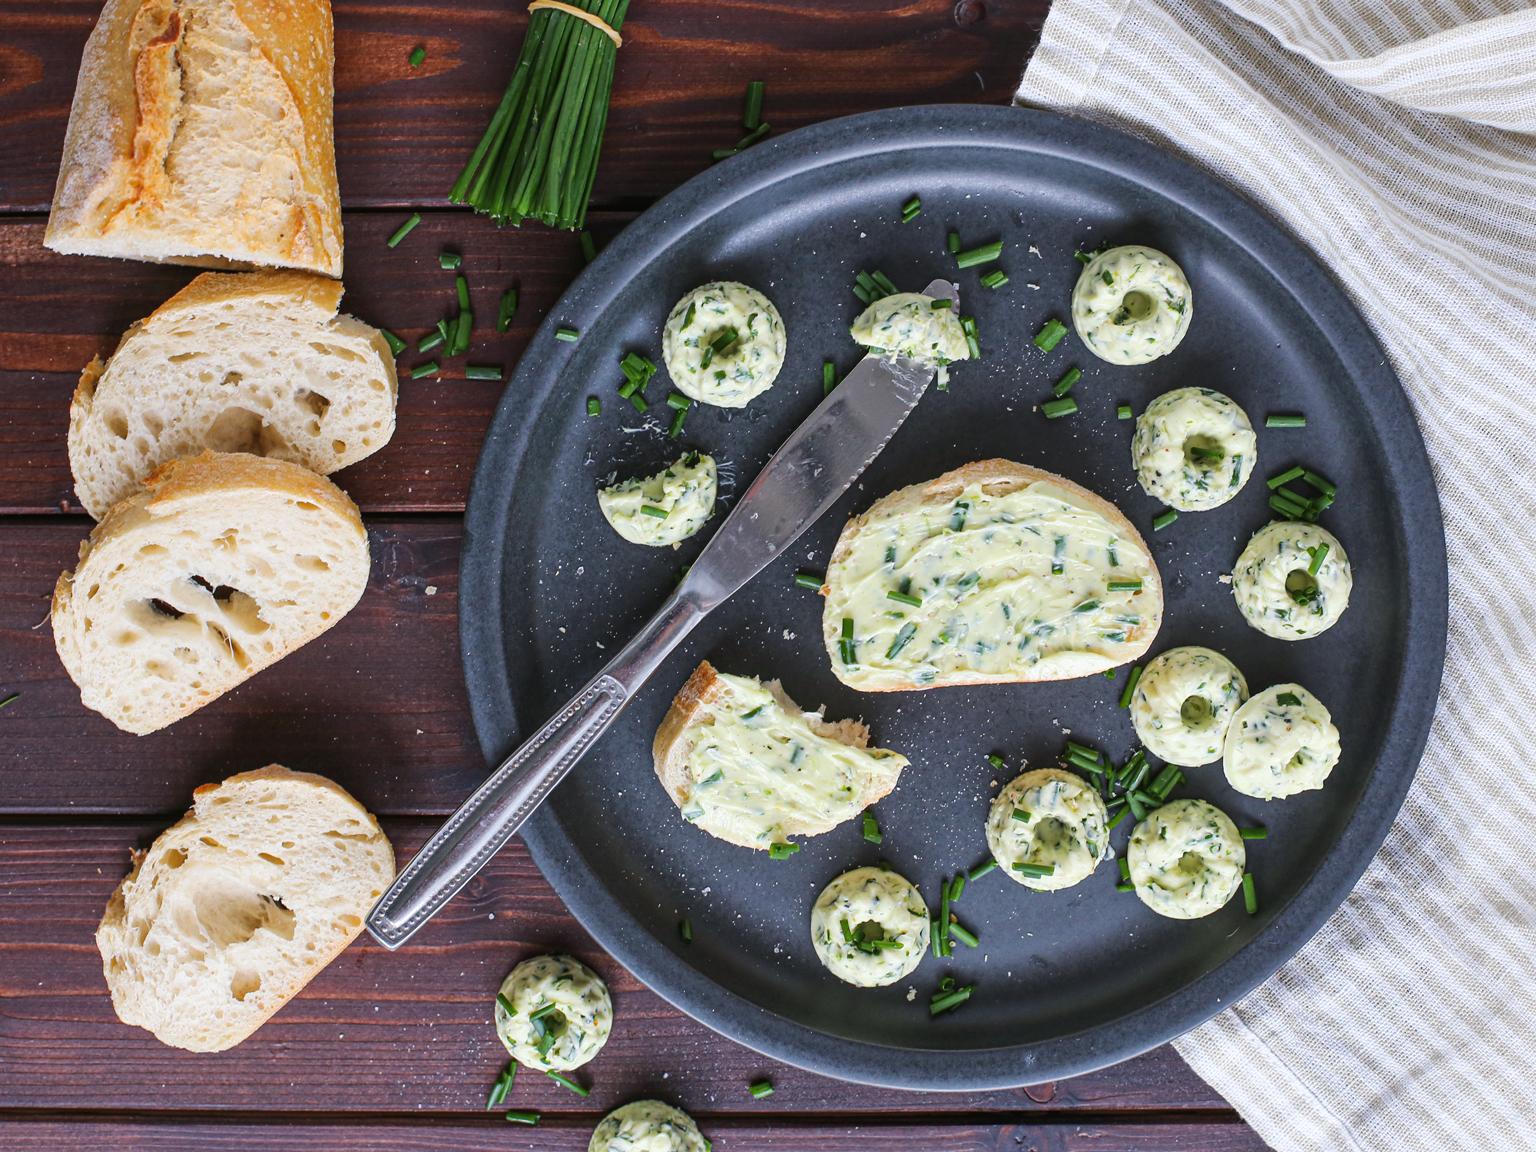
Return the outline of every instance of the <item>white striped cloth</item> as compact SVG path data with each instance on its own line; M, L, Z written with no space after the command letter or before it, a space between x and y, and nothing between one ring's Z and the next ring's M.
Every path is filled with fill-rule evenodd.
M1176 1042L1181 1055L1281 1152L1536 1149L1536 541L1536 134L1536 7L1504 0L1056 0L1017 97L1018 102L1074 113L1126 130L1194 160L1277 215L1332 268L1381 338L1416 407L1443 502L1450 559L1450 633L1445 682L1426 754L1399 820L1360 884L1320 933L1258 991Z

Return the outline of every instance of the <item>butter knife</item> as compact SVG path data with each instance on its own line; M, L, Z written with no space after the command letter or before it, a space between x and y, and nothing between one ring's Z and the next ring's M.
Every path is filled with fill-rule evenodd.
M935 367L900 357L870 352L777 450L691 567L684 580L640 633L561 710L515 750L427 842L370 911L365 926L386 949L396 950L488 863L614 720L671 651L712 610L780 555L846 491L898 430L934 378ZM957 287L942 278L928 285L923 294L958 305Z

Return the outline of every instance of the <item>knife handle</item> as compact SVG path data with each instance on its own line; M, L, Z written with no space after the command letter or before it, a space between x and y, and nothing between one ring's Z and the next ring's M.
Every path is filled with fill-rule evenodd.
M487 864L614 720L659 664L707 613L686 586L678 589L633 641L531 737L519 746L426 843L372 908L365 923L370 934L387 949L395 951Z

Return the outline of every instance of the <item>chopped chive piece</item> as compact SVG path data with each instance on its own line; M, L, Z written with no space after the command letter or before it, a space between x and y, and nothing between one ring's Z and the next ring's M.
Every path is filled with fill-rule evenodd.
M406 349L406 343L390 331L386 329L380 328L380 333L385 339L394 356L398 356Z
M1269 415L1266 420L1266 427L1281 428L1306 427L1306 419L1304 415Z
M551 1002L543 1005L529 1015L531 1020L539 1020L552 1013L556 1012L559 1008L559 1004Z
M1146 812L1137 795L1135 792L1127 792L1125 798L1130 811L1138 822L1145 818Z
M957 1007L968 999L975 987L975 985L963 987L933 999L930 1004L930 1015L934 1016Z
M1112 817L1106 826L1106 832L1111 831L1130 813L1129 807L1121 807L1118 813Z
M539 1121L539 1113L532 1111L519 1111L515 1110L505 1113L505 1120L514 1123L536 1126Z
M1142 671L1141 666L1133 666L1131 670L1125 687L1120 698L1119 707L1124 708L1129 707L1132 696L1140 678Z
M870 274L870 278L881 291L887 296L896 295L899 291L892 281L880 271L876 270Z
M1037 347L1046 352L1051 351L1068 331L1065 325L1053 317L1044 326L1036 335L1033 340Z
M1122 405L1117 408L1117 418L1121 420L1128 420L1133 418L1133 411L1131 407L1127 405Z
M939 931L939 924L937 918L930 920L930 944L932 955L936 958L941 958L943 954L941 944L941 935Z
M1302 701L1293 693L1282 693L1277 695L1276 700L1277 704L1284 706L1290 706L1299 707Z
M391 236L387 243L390 248L396 247L421 221L421 216L418 212L414 214Z
M643 414L650 406L643 394L637 391L627 397L637 410Z
M1107 591L1140 591L1144 585L1141 579L1121 579L1107 581Z
M1023 822L1027 822L1032 818L1030 813L1015 807L1012 811L1011 818Z
M590 1096L591 1092L574 1081L555 1071L551 1070L545 1073L551 1080L585 1098Z
M1258 905L1253 877L1251 873L1243 873L1242 885L1246 912L1250 915L1256 914L1258 910Z
M1046 865L1022 862L1012 864L1012 870L1022 873L1033 878L1039 878L1054 874L1054 865Z
M824 361L823 368L823 381L824 395L829 394L836 384L835 373L835 367L832 361Z
M498 365L466 365L465 372L467 379L493 380L502 380L502 367ZM591 404L597 401L589 401L589 413L596 414L591 412Z
M454 354L466 352L469 346L473 317L472 313L463 310L457 318L454 345Z
M690 919L683 919L678 926L679 937L686 943L691 943L693 939L693 931Z
M426 49L422 46L416 46L409 55L408 60L411 67L416 68L422 64L426 55Z
M916 625L910 622L903 625L894 638L892 643L887 652L887 659L893 659L911 640L916 632Z
M1160 803L1165 802L1168 794L1174 788L1181 773L1178 767L1173 765L1166 765L1147 787L1146 791ZM1136 791L1134 782L1129 790Z
M761 1099L773 1094L774 1090L770 1080L766 1079L753 1083L749 1087L750 1094L756 1099Z
M862 835L865 840L872 843L879 844L883 842L883 834L880 830L876 819L872 813L865 811L862 815Z
M825 582L824 574L809 572L802 570L797 570L794 575L794 583L799 587L819 590Z
M487 1110L504 1103L515 1081L517 1066L516 1061L511 1061L502 1071L494 1082L486 1104Z
M1268 505L1275 511L1285 517L1292 519L1299 519L1307 512L1307 505L1277 493L1269 498Z
M981 285L990 289L994 289L1002 286L1009 282L1009 278L1001 269L995 269L980 278Z
M595 258L595 248L593 239L589 231L583 230L578 234L584 262L590 264Z
M906 223L915 218L921 212L921 201L919 197L915 196L902 207L902 222Z
M1305 469L1297 466L1267 481L1267 486L1272 490L1293 480L1301 478L1305 475Z
M461 310L467 310L470 306L470 301L466 278L462 275L456 276L456 286L459 304Z
M1170 525L1176 521L1178 517L1178 512L1172 509L1167 509L1152 520L1154 531L1160 530Z
M974 317L963 316L959 318L962 330L966 338L970 358L975 359L980 357L977 327Z
M800 844L781 842L770 845L769 853L771 859L785 859L799 852Z
M1313 487L1330 497L1336 496L1337 488L1333 483L1320 475L1310 470L1306 470L1303 474L1305 481Z
M919 597L915 597L895 590L892 590L887 593L888 599L912 606L922 606L922 601Z
M454 270L460 267L462 263L462 258L461 254L442 249L439 253L439 260L440 268L447 270Z
M415 367L411 371L411 379L415 380L423 377L435 374L439 372L439 366L435 361Z
M1054 419L1073 414L1078 411L1078 406L1074 398L1069 396L1046 402L1041 405L1041 410L1048 419Z
M948 926L951 921L950 911L949 886L948 878L941 878L941 895L940 910L938 919L940 956L947 956L953 953L948 930Z
M504 292L500 301L496 326L497 332L506 332L509 328L511 320L516 311L518 302L518 289L512 288Z
M1058 397L1066 395L1081 377L1082 373L1080 369L1073 367L1053 387L1054 394Z
M1131 892L1135 890L1134 884L1128 880L1124 880L1116 883L1115 890L1122 892Z
M592 417L596 417L601 416L601 402L599 398L593 397L587 398L587 414Z
M1130 880L1130 873L1128 861L1123 855L1117 859L1119 870L1122 880Z
M1006 764L1002 756L994 754L988 754L987 759L995 769L1002 770Z
M848 617L843 617L841 624L841 637L846 640L852 638L854 629L854 621Z
M958 939L970 947L975 949L979 944L979 938L957 922L951 921L949 929L950 936Z
M948 242L950 252L960 252L960 233L956 232L950 232Z
M743 127L749 131L758 128L761 122L761 108L765 85L763 81L751 81L747 86L744 113L742 123Z
M439 330L434 330L418 342L417 348L418 352L426 352L438 347L444 343L444 338L443 333Z
M1001 240L975 249L956 253L955 257L959 268L967 268L997 260L1001 253L1003 246Z
M1323 543L1313 548L1309 548L1312 559L1308 567L1308 574L1316 575L1330 550L1330 545Z
M689 398L678 393L670 393L666 401L669 407L679 410L687 410L692 402Z
M496 1002L504 1009L509 1016L515 1017L517 1014L516 1008L507 996L499 990L495 998Z
M997 863L995 859L990 859L985 862L972 869L968 874L970 882L974 882L997 867Z
M955 876L950 886L950 898L952 903L960 899L964 891L968 878L967 873L962 871Z
M576 342L579 338L579 331L575 329L566 327L557 328L555 339L567 342Z
M1085 265L1091 263L1093 257L1089 254L1084 252L1079 248L1074 250L1074 258Z
M1245 839L1267 839L1267 827L1263 825L1241 828L1239 828L1240 838Z
M669 515L668 511L658 507L644 504L641 507L641 513L655 518L664 519Z

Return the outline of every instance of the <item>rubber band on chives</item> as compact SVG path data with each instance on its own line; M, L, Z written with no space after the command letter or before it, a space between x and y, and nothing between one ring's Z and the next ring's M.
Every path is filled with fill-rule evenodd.
M550 9L560 11L584 21L605 34L612 40L616 47L623 47L623 40L619 33L607 24L599 17L576 6L559 0L535 0L527 6L530 13L540 9Z

